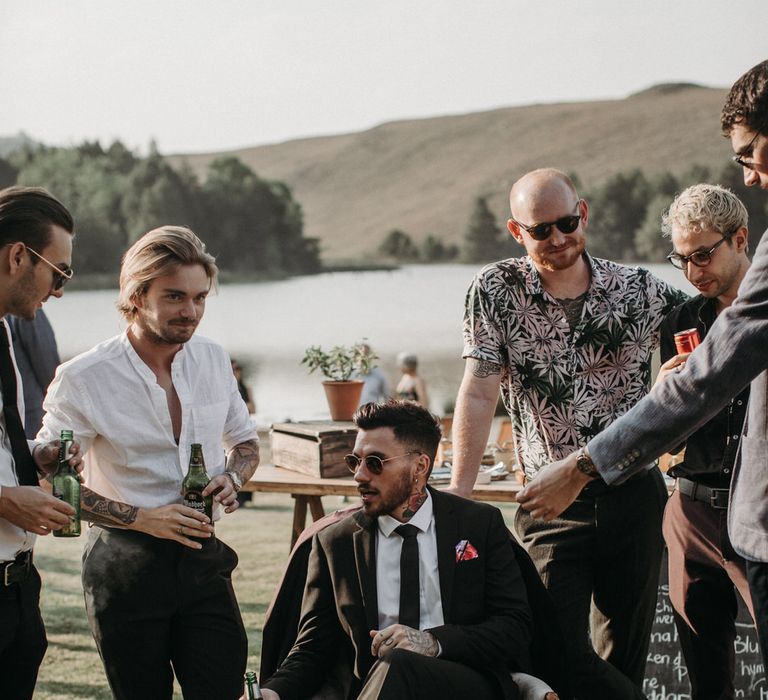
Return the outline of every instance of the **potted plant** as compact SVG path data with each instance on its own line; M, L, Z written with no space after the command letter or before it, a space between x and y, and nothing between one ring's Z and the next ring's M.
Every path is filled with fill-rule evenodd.
M307 348L301 363L307 366L310 373L319 370L325 378L323 384L332 419L336 421L350 421L359 402L364 382L359 379L352 379L353 375L365 375L375 366L374 361L376 357L364 342L349 346L335 346L326 352L319 346L311 346Z

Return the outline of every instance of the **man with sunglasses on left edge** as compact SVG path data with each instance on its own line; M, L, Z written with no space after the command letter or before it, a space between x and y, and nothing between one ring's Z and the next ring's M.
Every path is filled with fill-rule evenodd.
M466 368L456 403L453 427L453 491L464 496L471 492L488 436L499 390L512 420L517 462L529 481L545 465L579 448L642 398L650 386L651 354L659 345L659 326L668 312L687 297L646 271L591 257L585 250L589 208L565 173L552 169L539 169L522 176L511 189L508 228L514 239L525 248L527 255L487 265L474 279L467 295L464 326ZM552 522L536 521L521 507L515 515L515 530L532 557L555 605L570 651L568 662L576 696L599 700L640 699L650 633L656 603L658 574L663 548L661 522L667 491L657 468L617 488L592 480L569 509Z

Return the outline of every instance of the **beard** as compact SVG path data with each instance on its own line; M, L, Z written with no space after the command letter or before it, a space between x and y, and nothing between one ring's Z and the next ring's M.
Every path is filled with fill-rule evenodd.
M581 257L585 248L585 240L581 238L568 243L568 245L557 248L551 248L541 252L536 251L529 253L532 260L543 268L550 271L563 270L572 267Z
M42 300L38 298L37 286L35 282L35 268L31 267L19 280L11 295L7 305L6 312L29 321L34 320L38 306Z
M380 490L376 490L377 500L375 503L367 503L363 500L363 509L366 515L373 518L386 514L392 514L397 508L402 506L407 503L411 496L413 484L412 474L408 471L401 472L400 479L389 487L389 493L383 497ZM367 488L364 484L359 487L365 492Z
M191 338L197 328L198 322L192 321L184 323L177 321L172 321L163 326L156 326L145 322L141 324L148 340L157 345L166 345L173 346L185 343Z

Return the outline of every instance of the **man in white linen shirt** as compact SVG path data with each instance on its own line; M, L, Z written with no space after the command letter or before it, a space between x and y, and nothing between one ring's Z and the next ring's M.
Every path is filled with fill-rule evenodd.
M192 230L167 225L144 234L125 254L121 271L118 309L128 321L128 330L59 367L44 405L47 412L39 438L46 438L68 427L81 442L86 467L82 503L83 517L93 523L83 557L83 588L90 623L115 699L171 699L174 671L186 699L239 698L247 655L247 640L231 582L231 573L237 564L236 553L214 536L213 525L204 514L182 505L180 491L192 443L201 443L211 481L205 490L226 513L237 509L236 491L255 472L259 459L257 432L238 391L226 352L216 343L194 335L218 271L213 258Z
M31 456L24 434L21 418L24 414L21 386L9 344L8 331L4 321L0 321L0 351L4 368L2 392L4 405L0 419L0 693L5 700L27 700L33 696L39 666L47 648L46 634L39 608L41 580L32 562L32 551L36 535L45 535L66 525L75 509L39 488L38 476L56 467L58 440L50 445L34 445ZM46 191L38 188L12 187L0 191L0 317L12 313L27 319L34 318L36 312L51 296L59 298L63 293L63 285L72 275L71 264L73 220L66 208ZM71 459L73 466L79 467L80 457Z

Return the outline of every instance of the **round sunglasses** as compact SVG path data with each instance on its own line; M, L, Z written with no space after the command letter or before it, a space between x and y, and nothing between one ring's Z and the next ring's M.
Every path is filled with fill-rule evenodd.
M345 463L351 472L355 473L358 469L361 463L365 465L366 469L377 476L382 473L384 463L407 456L415 454L422 454L422 451L409 451L409 452L396 456L383 459L376 455L371 455L361 458L353 454L349 454L344 457Z
M528 232L534 240L543 241L549 238L552 232L552 226L556 227L562 234L571 234L577 229L581 220L581 214L579 213L562 217L552 222L541 223L529 226L522 223L512 218L511 219L516 225ZM578 208L582 200L578 200L576 207Z

